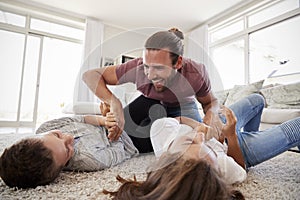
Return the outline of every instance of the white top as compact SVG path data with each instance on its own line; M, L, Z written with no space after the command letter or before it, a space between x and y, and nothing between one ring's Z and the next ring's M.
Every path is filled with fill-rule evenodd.
M152 125L150 132L150 136L154 151L156 157L160 157L162 154L168 150L170 144L177 138L183 135L188 135L191 137L195 137L195 131L189 126L184 124L180 124L175 118L164 118L156 120ZM227 155L227 147L226 143L223 144L214 138L212 138L204 143L211 148L217 155L218 169L220 176L224 179L226 183L231 184L242 182L246 179L247 175L245 170L239 165L235 162L233 158Z

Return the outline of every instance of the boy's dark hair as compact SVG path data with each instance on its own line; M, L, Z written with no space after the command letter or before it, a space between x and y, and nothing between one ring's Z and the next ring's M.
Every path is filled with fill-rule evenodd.
M21 141L14 144L10 147L5 149L0 159L0 175L3 180L9 187L28 188L35 188L36 186L49 184L51 182L58 176L63 167L63 166L58 167L55 162L53 158L52 153L49 149L44 146L42 140L35 138L29 138L23 139Z

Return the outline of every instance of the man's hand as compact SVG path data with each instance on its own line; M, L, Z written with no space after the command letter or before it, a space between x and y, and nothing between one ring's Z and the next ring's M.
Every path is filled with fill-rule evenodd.
M206 119L204 122L209 126L209 127L207 132L205 136L205 139L208 140L214 137L215 138L222 143L224 142L224 136L222 133L222 129L224 125L219 116L217 113L218 112L209 112L205 115Z
M125 124L123 108L121 103L113 94L112 97L110 105L110 109L114 116L115 121L115 125L110 127L109 126L108 132L109 130L108 138L112 141L118 140L122 133L124 128L124 124Z
M106 115L105 126L108 131L108 137L111 141L115 139L112 139L112 137L116 135L116 132L118 132L118 128L115 115L111 112L108 112Z

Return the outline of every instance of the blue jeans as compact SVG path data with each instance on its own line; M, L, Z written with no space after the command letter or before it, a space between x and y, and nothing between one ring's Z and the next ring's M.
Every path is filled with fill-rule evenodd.
M260 119L263 107L263 98L259 95L255 94L241 100L237 102L230 107L236 115L237 119L237 134L239 142L244 158L247 169L248 168L256 165L274 157L284 152L293 147L300 146L300 117L293 119L271 128L263 131L258 131Z
M202 122L202 119L199 113L199 110L197 105L195 101L187 103L183 104L180 104L180 107L167 107L165 108L167 112L168 117L172 117L183 116L191 118L197 121Z
M257 94L252 94L247 97L246 97L239 101L229 106L229 107L235 114L237 119L236 130L238 132L242 130L245 131L258 131L260 123L261 117L262 112L265 105L264 100L264 99L261 95Z

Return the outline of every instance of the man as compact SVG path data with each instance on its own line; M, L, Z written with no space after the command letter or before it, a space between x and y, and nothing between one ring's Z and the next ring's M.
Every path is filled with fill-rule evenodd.
M91 90L95 93L97 97L111 106L111 111L115 114L118 125L108 136L110 140L114 140L118 139L123 129L131 133L130 137L140 152L151 152L153 150L149 136L150 126L155 119L168 116L169 117L184 116L192 118L198 121L202 121L195 100L195 98L200 102L203 108L205 115L202 122L209 124L218 108L218 103L211 90L211 84L206 70L204 65L183 57L183 34L177 29L171 29L168 31L161 31L154 34L148 38L145 44L145 49L143 53L143 58L138 58L116 66L110 66L103 68L93 69L84 73L83 80ZM129 82L135 83L142 95L135 100L123 109L121 103L112 93L107 87L107 85L117 85Z

